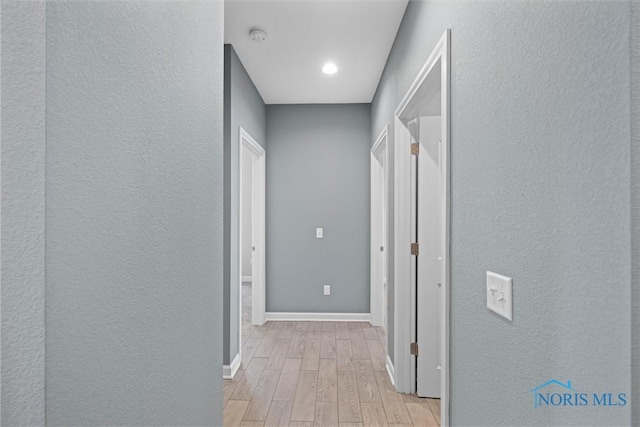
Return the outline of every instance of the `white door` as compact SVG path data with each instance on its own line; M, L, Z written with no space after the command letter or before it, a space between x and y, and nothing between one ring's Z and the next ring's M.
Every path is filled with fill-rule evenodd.
M441 116L419 117L419 153L417 157L417 241L419 245L419 253L417 257L416 288L417 313L416 334L419 353L416 360L417 378L417 394L421 397L440 398L441 390L441 369L440 304L443 279L443 265L442 189L443 177L441 147Z

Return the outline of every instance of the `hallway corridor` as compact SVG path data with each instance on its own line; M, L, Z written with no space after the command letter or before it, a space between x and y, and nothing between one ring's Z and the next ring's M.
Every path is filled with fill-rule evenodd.
M388 426L394 425L439 426L440 401L436 399L421 399L411 395L403 395L396 392L390 381L385 367L384 334L381 328L374 328L369 323L321 322L268 322L262 326L254 328L242 349L242 364L234 380L224 380L224 426Z

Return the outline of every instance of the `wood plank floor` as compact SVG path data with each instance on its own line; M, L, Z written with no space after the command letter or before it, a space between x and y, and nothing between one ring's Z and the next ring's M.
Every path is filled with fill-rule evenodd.
M440 404L439 399L425 399L397 393L391 383L386 370L382 330L367 323L353 322L268 322L262 326L252 328L244 341L241 367L233 380L224 380L224 426L292 426L412 426L439 426Z

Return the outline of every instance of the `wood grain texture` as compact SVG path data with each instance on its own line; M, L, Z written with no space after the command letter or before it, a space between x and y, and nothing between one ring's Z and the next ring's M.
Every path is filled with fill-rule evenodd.
M301 365L301 359L286 359L282 371L276 390L273 397L273 401L294 401Z
M338 322L327 321L326 322L322 322L322 331L325 332L336 332L336 323Z
M254 392L251 400L245 412L243 419L245 420L264 421L266 419L280 375L280 370L267 370L265 369Z
M241 366L246 369L249 364L251 360L254 356L256 351L260 345L262 341L261 339L257 339L249 338L244 344L242 348L241 356L242 358L241 362Z
M339 422L362 422L362 416L360 406L357 383L356 379L355 372L351 371L342 372L338 379L338 402Z
M429 407L427 404L413 403L406 403L406 406L414 425L429 427L434 427L439 426Z
M293 338L293 335L296 330L296 323L294 322L286 322L280 331L278 335L278 338L286 338L290 339Z
M265 422L265 427L275 427L286 426L289 424L293 403L291 402L277 402L273 401L269 409L268 415Z
M372 363L373 370L375 371L386 372L386 355L383 347L381 341L377 340L366 340L368 350Z
M237 382L232 380L223 380L223 393L224 397L223 402L223 407L226 406L227 402L230 400L231 396L234 391L237 384ZM238 374L239 373L236 373L236 378Z
M321 341L320 338L322 333L318 331L309 331L308 334L302 359L302 370L317 370L319 365L319 361Z
M359 322L347 322L349 331L362 331L362 324Z
M309 322L301 321L303 322L296 322L296 330L299 331L305 331L305 332L309 330Z
M338 411L337 406L334 401L333 403L327 402L316 402L315 417L314 422L314 426L319 427L338 426Z
M301 371L299 377L296 391L296 395L293 404L291 419L293 421L314 421L315 411L315 406L318 372L316 371Z
M367 327L363 327L363 333L366 340L379 340L378 334L376 328L372 327L373 326L369 326Z
M336 359L336 333L332 331L323 331L321 337L321 341L320 358L331 358Z
M223 412L224 422L225 427L228 426L230 427L239 426L241 422L249 402L241 400L229 400L225 407Z
M339 339L341 340L336 340L336 349L337 367L338 371L354 371L353 357L350 340L343 340Z
M269 323L265 323L264 325L255 326L252 331L249 337L249 338L260 339L264 338L264 337L266 333L269 329L270 328Z
M302 358L304 353L307 339L308 332L302 331L295 331L290 343L287 355L288 358Z
M361 403L381 403L381 398L372 367L372 362L368 360L358 360L354 362L355 366L356 378L358 386L359 397Z
M269 358L276 344L276 338L271 336L267 336L265 335L255 353L253 357L264 358ZM271 332L269 331L266 333L268 334ZM274 332L277 334L277 331Z
M348 324L345 322L337 322L336 328L337 332L337 339L346 340L350 339L349 334Z
M313 322L309 322L309 331L312 332L321 332L322 330L322 323L324 322L315 321L311 321Z
M243 362L234 379L223 381L224 401L224 425L253 427L264 426L286 426L301 427L324 426L362 427L367 426L438 426L440 418L440 400L398 394L389 380L385 365L384 338L382 328L375 328L366 323L357 322L269 322L254 329L242 349Z
M288 350L290 343L291 339L280 338L276 338L275 345L272 351L265 369L276 370L282 370L285 360L287 356Z
M382 372L375 372L374 374L376 379L384 408L389 423L400 424L412 424L412 421L401 395L395 391L386 373Z
M388 426L386 415L384 410L382 404L378 403L362 403L361 406L363 417L363 424L368 427Z
M251 400L251 398L268 360L264 358L252 358L252 359L242 377L239 381L232 395L231 399L236 400Z
M318 380L317 397L317 402L337 402L337 376L336 359L320 359Z
M426 399L429 407L436 420L438 426L440 425L441 421L441 400L439 399Z
M350 337L353 359L362 360L370 360L370 357L365 339L361 329L359 330L350 330Z

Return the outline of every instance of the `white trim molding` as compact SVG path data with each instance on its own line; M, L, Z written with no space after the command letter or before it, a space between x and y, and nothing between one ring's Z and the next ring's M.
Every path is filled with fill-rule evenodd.
M371 325L376 326L384 326L386 331L387 326L385 316L386 311L383 305L387 299L385 293L388 267L387 262L388 244L387 237L388 201L388 130L390 126L386 125L376 140L370 152L370 301ZM381 248L383 251L381 256Z
M393 386L394 385L395 387L395 369L393 363L388 355L386 357L386 369Z
M235 375L239 369L241 364L241 355L239 352L235 357L231 364L232 365L224 365L223 368L223 379L233 379Z
M350 322L370 322L370 313L306 313L284 312L266 312L266 321L327 321Z

